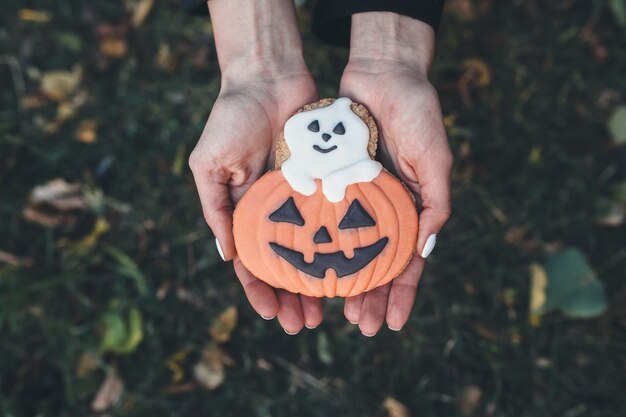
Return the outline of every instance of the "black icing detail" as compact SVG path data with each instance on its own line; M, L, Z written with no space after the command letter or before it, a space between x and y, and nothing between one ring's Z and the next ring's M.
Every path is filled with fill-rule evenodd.
M317 120L313 120L308 126L308 130L312 132L319 132L320 128L319 126L319 122Z
M313 238L314 243L319 244L324 243L328 243L332 242L332 238L331 238L327 229L325 226L321 226L317 232L315 234Z
M322 139L326 142L331 139L332 136L331 135L327 133L323 133L322 135Z
M289 197L289 199L284 203L276 210L269 215L269 219L274 222L285 222L294 224L300 226L304 226L305 222L295 204L293 197Z
M376 223L359 202L355 198L350 205L345 215L340 222L338 226L339 229L348 229L353 228L375 226Z
M389 238L384 237L373 244L368 246L354 249L354 256L349 260L342 251L327 253L315 252L313 262L307 263L304 259L304 255L300 252L285 247L275 242L269 242L270 247L281 257L297 269L307 274L317 278L324 278L327 269L333 269L339 278L353 274L359 271L369 264L375 257L379 255L388 243Z
M338 148L336 147L338 146L334 145L332 147L324 149L317 145L313 145L313 149L321 153L328 153L333 151Z
M337 124L333 130L333 133L341 135L345 134L345 128L341 121L340 123Z

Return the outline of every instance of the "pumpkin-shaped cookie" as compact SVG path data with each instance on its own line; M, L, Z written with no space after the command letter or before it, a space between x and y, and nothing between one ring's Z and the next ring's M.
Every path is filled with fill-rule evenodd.
M277 154L277 160L282 162L280 169L269 172L254 183L239 202L234 213L234 234L237 251L244 265L258 278L277 288L316 297L353 296L387 283L404 270L415 250L418 226L418 218L413 199L403 184L370 158L371 149L375 149L376 131L371 128L372 120L362 107L358 115L352 110L353 104L349 99L325 100L326 105L299 112L286 123L284 137L289 153L287 159Z

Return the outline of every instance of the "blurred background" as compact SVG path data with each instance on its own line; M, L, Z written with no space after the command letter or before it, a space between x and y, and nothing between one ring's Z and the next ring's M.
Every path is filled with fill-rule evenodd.
M341 299L327 300L323 326L291 338L273 321L260 320L247 303L230 265L220 260L202 215L187 161L219 90L219 75L209 18L184 16L176 0L36 1L4 0L0 24L0 416L338 416L626 416L626 224L626 0L448 0L431 79L440 92L447 130L456 159L453 180L453 215L429 261L410 322L399 334L385 329L369 340L343 318ZM309 3L300 1L299 12L308 62L319 84L321 97L335 96L348 51L324 46L309 34Z

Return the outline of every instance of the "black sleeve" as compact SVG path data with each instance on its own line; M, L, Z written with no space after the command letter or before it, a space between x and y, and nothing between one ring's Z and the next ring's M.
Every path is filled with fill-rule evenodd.
M331 45L348 46L350 37L351 19L352 14L365 12L382 11L392 12L414 18L429 24L437 32L445 0L319 0L314 4L312 30L320 39ZM181 0L183 9L190 14L208 14L206 0Z
M181 4L183 8L183 10L190 14L199 15L208 15L208 8L206 0L181 0Z
M437 32L439 25L445 0L318 0L314 8L312 30L320 39L329 44L339 46L348 46L349 44L352 14L367 12L381 11L392 12L414 18L429 24Z

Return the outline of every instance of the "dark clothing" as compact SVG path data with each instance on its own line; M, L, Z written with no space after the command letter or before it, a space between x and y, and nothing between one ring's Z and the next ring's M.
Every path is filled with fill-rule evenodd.
M315 4L313 10L312 30L320 39L329 44L334 45L349 46L351 15L356 13L378 11L387 11L411 17L427 23L437 31L441 17L443 6L445 0L318 0ZM181 0L184 9L193 14L207 14L207 0Z

